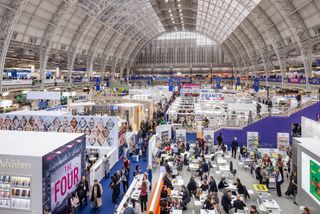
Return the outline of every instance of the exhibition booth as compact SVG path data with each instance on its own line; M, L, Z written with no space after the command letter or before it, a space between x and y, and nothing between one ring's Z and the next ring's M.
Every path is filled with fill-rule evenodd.
M43 213L43 208L49 208L53 214L58 213L62 213L68 206L68 200L72 192L76 190L77 186L85 172L85 136L82 134L50 133L11 131L0 131L0 194L0 213L12 214L35 213Z
M293 149L294 147L293 157L297 157L296 160L293 160L293 164L297 167L298 182L298 186L297 203L309 207L312 213L318 213L320 209L320 147L320 143L319 138L293 138Z
M73 116L63 111L19 111L6 114L0 114L0 125L2 130L33 131L45 132L76 133L84 133L86 142L86 168L89 174L90 182L91 184L96 177L100 181L104 175L103 167L101 167L103 158L105 154L108 154L110 161L110 167L112 168L123 155L126 144L125 140L119 143L119 139L126 135L126 130L120 130L121 125L118 122L118 117L102 116Z

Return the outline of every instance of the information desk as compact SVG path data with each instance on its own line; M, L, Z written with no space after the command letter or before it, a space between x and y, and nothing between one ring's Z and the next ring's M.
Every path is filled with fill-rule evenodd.
M130 199L132 198L136 200L139 200L140 190L137 188L141 187L142 182L143 178L143 174L140 174L136 176L130 185L130 186L127 191L115 212L115 213L119 214L123 213L124 209L123 205L125 204L123 203L128 203L131 207Z

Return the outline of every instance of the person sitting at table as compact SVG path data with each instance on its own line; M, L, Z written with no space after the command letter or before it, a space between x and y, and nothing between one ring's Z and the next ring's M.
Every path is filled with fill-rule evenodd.
M235 212L237 212L237 210L244 210L244 207L246 207L246 205L242 199L241 201L241 197L239 193L236 197L237 197L236 199L233 203L233 207L235 208Z
M188 166L189 164L189 159L187 154L184 154L184 157L183 162L185 166Z
M188 190L189 190L189 194L192 195L192 194L196 194L197 188L197 182L195 181L195 177L193 176L192 175L187 186Z
M179 200L176 198L175 197L172 201L171 206L172 209L177 209L178 211L181 207Z
M223 195L221 200L221 204L225 213L229 214L229 212L232 207L231 200L232 202L231 196L232 194L230 190L227 190Z
M124 203L123 206L124 209L123 214L135 214L135 211L133 207L129 207L127 203Z
M171 200L166 198L161 198L160 201L160 214L170 214L170 212ZM151 214L152 211L148 212Z
M228 187L228 185L226 181L226 178L224 177L222 177L218 185L219 190L220 189L224 189L224 188Z
M163 178L164 184L165 185L172 190L173 188L172 182L171 181L168 176L168 174L165 174Z
M249 214L259 214L257 210L257 207L255 205L251 205L249 209Z
M165 185L164 185L161 192L160 198L166 198L170 197L171 193L170 189Z
M200 186L200 187L202 191L202 192L207 191L208 191L209 187L208 182L207 184L207 180L203 180Z
M204 202L203 209L210 210L214 210L214 203L213 205L211 196L208 196Z
M238 194L244 195L245 193L245 189L241 182L239 178L237 178L236 181L236 183Z
M246 146L243 145L240 150L240 153L241 157L245 158L248 157L247 149Z
M213 203L219 205L220 201L219 197L218 196L218 192L211 192L210 195L212 199Z
M166 173L171 173L171 169L168 163L168 160L165 160L164 164L165 170L166 168Z
M207 162L205 160L202 165L202 173L206 175L210 174L209 173L209 166Z
M182 188L182 199L181 204L182 210L187 210L187 205L191 200L191 198L188 190L184 185L180 188Z
M262 166L265 167L269 167L269 166L271 162L271 160L268 154L266 153L265 153L262 159Z

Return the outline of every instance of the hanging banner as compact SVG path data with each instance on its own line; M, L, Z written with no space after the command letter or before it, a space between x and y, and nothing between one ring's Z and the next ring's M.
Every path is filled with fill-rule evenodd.
M251 152L257 150L259 145L259 133L257 132L247 132L247 148L249 152Z
M206 142L214 142L214 130L206 129L204 129L203 132L203 137Z
M100 91L100 78L97 77L96 80L96 91Z
M179 129L177 130L176 131L176 140L180 142L186 143L186 130L184 129Z
M168 83L169 89L170 92L174 91L174 87L173 80L174 79L170 78Z
M254 81L254 91L257 92L259 91L259 78L255 78Z
M222 93L206 92L205 93L201 93L201 100L209 101L214 100L223 100L224 98L223 94Z
M110 79L108 78L106 78L106 87L109 87L110 85Z
M220 77L216 77L216 89L219 90L220 88Z
M290 142L289 133L277 133L277 148L281 154L286 154L287 151L290 145L289 144Z
M241 77L237 77L236 82L236 86L240 86L241 85L240 78Z

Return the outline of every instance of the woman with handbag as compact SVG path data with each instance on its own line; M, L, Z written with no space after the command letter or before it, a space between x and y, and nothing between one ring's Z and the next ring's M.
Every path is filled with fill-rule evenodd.
M103 190L101 184L99 184L97 179L94 180L94 185L92 187L91 191L90 200L92 204L92 205L95 209L95 213L98 213L98 208L102 206L102 198Z
M78 207L80 203L79 204L79 199L77 193L78 192L73 192L72 195L71 199L70 197L71 212L73 214L77 214L78 212Z

